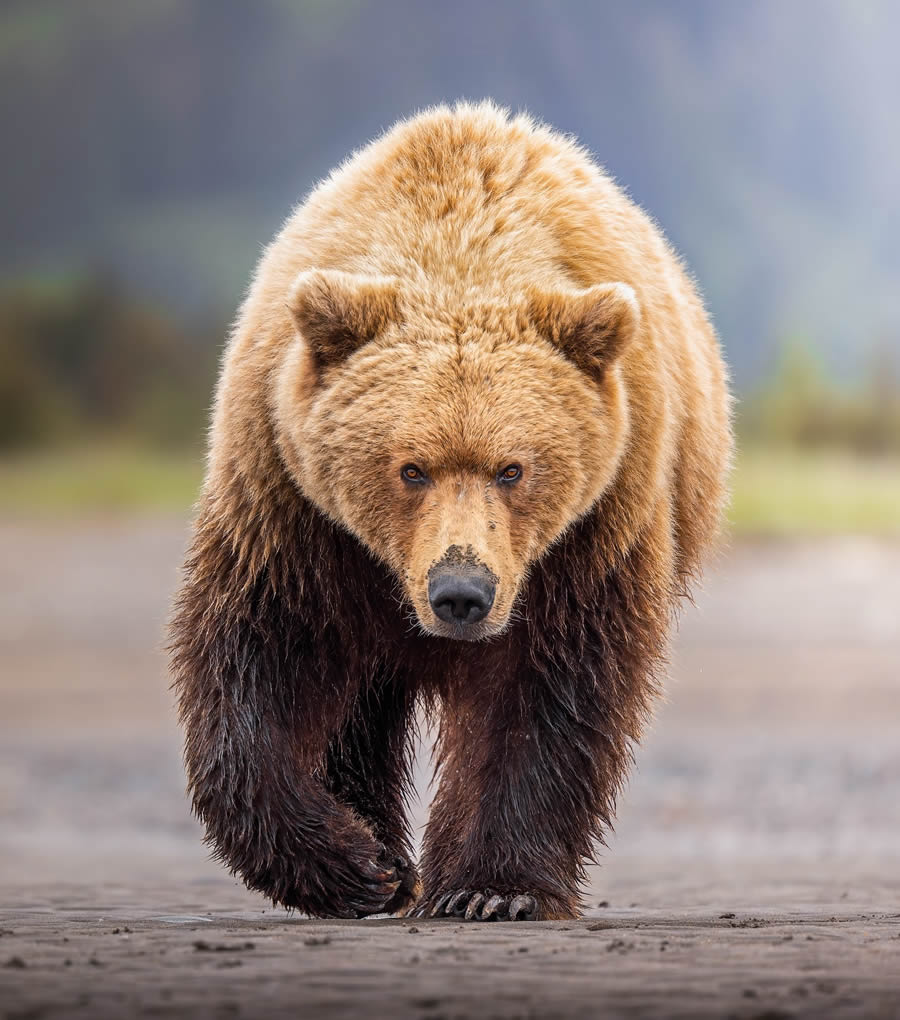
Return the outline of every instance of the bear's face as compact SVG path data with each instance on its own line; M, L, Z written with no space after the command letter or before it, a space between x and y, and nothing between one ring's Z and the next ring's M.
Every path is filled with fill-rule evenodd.
M619 284L560 294L531 294L511 309L472 308L443 319L413 317L391 280L318 272L303 275L291 297L301 339L287 354L278 379L275 406L282 455L304 494L333 519L345 526L394 571L422 629L434 635L471 640L486 639L507 627L528 569L566 528L596 502L613 477L624 447L628 419L615 359L637 324L637 309L631 289Z

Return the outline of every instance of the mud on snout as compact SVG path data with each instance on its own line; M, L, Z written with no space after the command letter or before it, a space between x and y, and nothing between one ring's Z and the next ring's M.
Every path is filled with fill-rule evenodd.
M498 603L499 577L479 556L472 546L450 545L439 559L432 563L426 574L426 591L429 614L426 620L417 605L417 613L424 628L435 635L461 640L475 641L489 637L503 629L508 619L508 608L504 611Z

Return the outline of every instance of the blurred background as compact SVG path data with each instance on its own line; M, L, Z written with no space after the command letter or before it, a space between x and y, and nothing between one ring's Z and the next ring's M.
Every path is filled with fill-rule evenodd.
M670 699L640 758L602 884L645 886L673 870L704 896L718 861L736 887L758 896L738 860L796 862L807 878L816 859L837 897L843 883L894 870L900 855L898 713L900 682L900 60L900 6L890 0L758 0L744 5L707 0L502 0L453 4L359 0L5 0L0 18L0 412L0 864L22 881L122 880L171 876L219 882L183 802L178 735L166 679L163 626L201 473L205 422L223 339L261 247L318 178L394 120L440 100L490 97L575 134L658 221L702 284L733 373L740 444L730 516L731 540L677 636Z
M733 370L743 448L732 518L740 531L897 530L900 512L900 281L900 133L898 129L900 9L890 0L764 0L739 6L707 0L618 3L462 0L454 5L350 0L187 1L9 0L0 13L0 127L7 155L0 166L0 431L2 507L17 510L188 504L196 484L204 422L222 340L261 247L317 179L399 117L438 101L489 96L577 135L659 222L701 282Z

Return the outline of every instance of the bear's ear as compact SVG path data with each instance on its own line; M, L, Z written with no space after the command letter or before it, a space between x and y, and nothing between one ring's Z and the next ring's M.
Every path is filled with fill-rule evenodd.
M335 270L311 270L300 274L294 284L289 299L289 308L300 333L310 348L319 367L327 367L341 361L382 332L390 322L397 320L399 309L398 281L390 277L358 275Z
M537 331L556 346L570 360L589 375L599 379L622 353L640 326L640 309L633 288L624 283L610 283L579 290L535 291L530 295L529 315Z

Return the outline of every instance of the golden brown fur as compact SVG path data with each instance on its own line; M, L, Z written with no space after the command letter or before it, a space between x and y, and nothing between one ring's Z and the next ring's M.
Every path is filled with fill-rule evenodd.
M213 423L208 473L174 627L174 663L187 735L187 764L196 807L226 863L274 899L325 915L407 907L419 890L403 819L409 724L417 696L440 708L442 778L425 842L423 903L428 910L450 908L480 916L495 893L500 913L572 916L583 860L602 833L649 704L671 614L718 526L730 453L729 400L717 342L692 283L654 225L572 141L484 104L432 110L399 125L340 168L294 212L260 263L225 359ZM494 601L485 619L464 628L437 616L428 592L434 569L454 559L492 579ZM421 485L403 478L407 464L423 469ZM514 485L500 478L507 464L522 469Z

